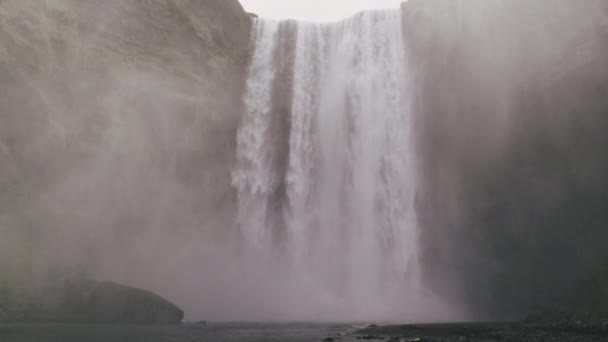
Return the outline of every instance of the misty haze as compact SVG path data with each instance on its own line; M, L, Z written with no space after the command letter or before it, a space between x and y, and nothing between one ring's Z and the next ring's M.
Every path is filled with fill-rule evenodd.
M0 342L86 341L165 342L210 341L479 341L608 341L608 0L413 0L351 1L259 0L0 0Z

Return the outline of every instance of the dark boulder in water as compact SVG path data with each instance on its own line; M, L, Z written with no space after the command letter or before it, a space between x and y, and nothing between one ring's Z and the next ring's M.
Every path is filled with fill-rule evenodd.
M151 292L118 284L111 282L101 282L92 291L83 307L83 316L87 321L92 323L115 324L176 324L181 322L184 317L184 312L174 304L163 298Z

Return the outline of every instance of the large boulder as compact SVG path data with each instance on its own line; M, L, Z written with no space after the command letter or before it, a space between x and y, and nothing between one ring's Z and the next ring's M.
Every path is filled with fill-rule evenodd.
M118 284L111 282L100 282L92 291L89 295L82 309L83 318L88 322L92 323L115 324L176 324L181 322L184 317L184 312L174 304L163 298L151 292Z

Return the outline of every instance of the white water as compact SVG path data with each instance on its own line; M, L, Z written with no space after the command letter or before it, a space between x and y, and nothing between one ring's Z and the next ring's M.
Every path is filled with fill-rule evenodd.
M268 231L265 227L265 217L267 209L267 199L271 194L274 184L278 183L280 176L276 175L269 160L271 153L268 140L268 133L271 116L272 94L272 85L275 75L273 67L273 55L276 44L276 37L279 27L277 22L257 21L254 36L256 46L249 72L245 102L247 110L242 120L241 127L238 132L238 152L237 159L240 165L233 171L233 182L239 193L238 201L239 211L238 223L246 223L247 228L242 230L245 237L250 243L260 246L267 237Z
M342 22L331 24L296 23L297 33L287 38L296 39L292 53L279 54L280 23L257 19L254 37L255 51L252 58L245 99L247 109L238 132L238 162L233 173L233 182L238 194L239 211L238 222L246 245L255 251L263 251L274 258L278 255L285 261L278 270L300 294L305 287L308 294L327 299L326 305L339 306L353 318L383 318L410 313L419 294L418 239L414 201L416 179L412 143L412 120L409 76L399 9L364 13ZM271 126L278 116L273 115L273 103L286 100L276 98L276 87L292 87L291 110L280 115L290 115L288 138L278 143ZM291 84L276 83L278 58L294 58ZM287 167L277 167L280 153L288 153Z

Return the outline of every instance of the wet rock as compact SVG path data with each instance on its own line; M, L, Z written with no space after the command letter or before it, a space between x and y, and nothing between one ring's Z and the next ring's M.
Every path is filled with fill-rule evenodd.
M186 322L182 323L182 327L188 329L203 329L207 327L207 322L205 321L199 321L197 322Z
M183 320L184 312L174 304L163 298L151 292L118 284L111 282L102 282L97 285L90 294L86 303L83 308L83 314L87 321L92 323L115 324L178 324Z

